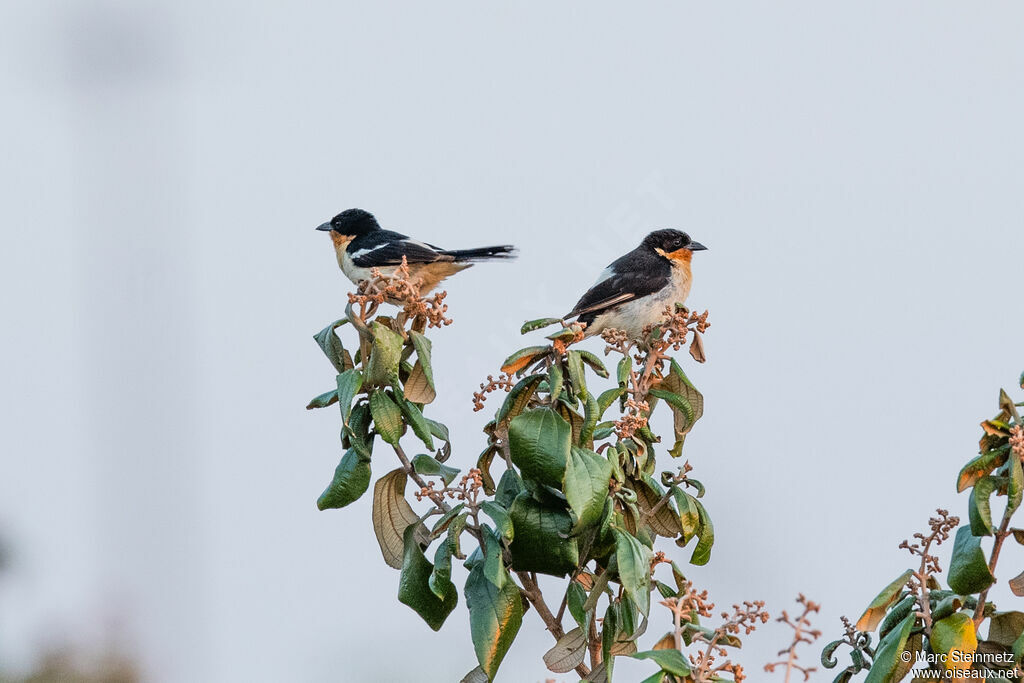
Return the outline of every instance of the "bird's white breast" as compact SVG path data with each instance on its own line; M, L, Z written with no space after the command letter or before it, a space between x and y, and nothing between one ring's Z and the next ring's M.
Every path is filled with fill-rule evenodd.
M341 269L346 276L354 283L370 279L371 275L370 269L358 266L354 264L352 255L350 255L344 246L337 250L338 262ZM393 273L395 267L382 267L381 270L385 275L389 275Z
M604 329L611 328L622 329L634 338L638 337L644 328L661 320L667 308L677 303L685 303L691 287L691 277L688 267L673 264L670 282L660 290L649 295L625 303L597 316L587 331L588 335L597 334Z

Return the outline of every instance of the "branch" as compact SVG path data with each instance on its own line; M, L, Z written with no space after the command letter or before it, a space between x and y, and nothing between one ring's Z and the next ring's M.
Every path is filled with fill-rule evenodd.
M1008 507L1004 514L1000 527L996 532L992 553L988 567L991 574L994 576L1001 549L1004 541L1011 534L1007 531L1009 524L1011 515ZM984 610L988 594L991 587L984 589L979 596L978 603L973 619L976 630L984 619Z
M552 613L546 604L539 586L535 580L529 573L522 571L515 572L522 584L521 593L535 609L556 641L560 640L565 634L560 622ZM582 663L574 669L583 679L590 674L590 670Z

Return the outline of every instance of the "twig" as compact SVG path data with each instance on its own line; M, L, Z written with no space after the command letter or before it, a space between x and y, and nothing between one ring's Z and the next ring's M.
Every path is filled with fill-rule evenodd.
M818 669L814 667L804 667L796 663L798 656L796 650L800 643L811 644L821 636L820 630L811 630L810 613L819 611L820 605L809 600L801 593L796 601L804 607L803 612L793 621L785 610L776 621L784 623L793 629L793 639L788 648L779 651L779 655L787 655L787 660L765 664L764 671L771 673L778 667L785 665L785 683L789 683L793 671L799 671L803 676L805 682L810 680L810 674Z
M994 577L996 567L1000 554L1003 543L1010 534L1007 530L1009 525L1010 519L1009 509L1004 514L1002 521L999 528L995 533L995 537L992 552L988 566L990 572ZM988 594L991 587L987 587L978 597L978 604L975 611L973 619L976 629L984 619L984 610Z
M928 522L931 533L926 536L922 533L915 533L913 538L917 539L914 543L904 540L899 547L921 557L919 569L912 574L916 582L910 581L909 586L917 596L921 609L920 614L924 622L925 633L931 636L932 620L930 598L929 580L932 575L941 571L938 558L930 553L931 544L940 545L949 538L951 532L959 523L959 517L950 517L947 510L937 509L937 517L930 518Z
M560 640L565 634L560 622L551 612L547 605L537 582L529 573L519 570L516 574L522 584L521 593L531 604L535 609L556 641ZM582 678L590 675L590 669L582 663L574 669Z

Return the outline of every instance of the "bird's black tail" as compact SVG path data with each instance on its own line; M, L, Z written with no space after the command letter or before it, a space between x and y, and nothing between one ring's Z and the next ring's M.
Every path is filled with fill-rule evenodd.
M498 246L494 246L462 250L454 250L444 251L445 254L453 257L455 262L474 261L482 260L515 258L517 254L516 248L511 245L502 245Z

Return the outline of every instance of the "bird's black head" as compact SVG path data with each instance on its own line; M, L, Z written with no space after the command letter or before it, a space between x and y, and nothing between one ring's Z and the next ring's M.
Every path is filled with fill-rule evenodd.
M687 233L673 229L655 230L644 238L642 245L666 258L673 259L682 259L689 260L693 252L707 249L704 245L692 240Z
M347 236L357 237L380 229L378 222L372 214L362 209L354 208L341 212L328 222L322 224L316 228L321 231L332 231Z

